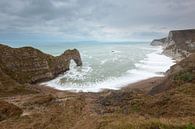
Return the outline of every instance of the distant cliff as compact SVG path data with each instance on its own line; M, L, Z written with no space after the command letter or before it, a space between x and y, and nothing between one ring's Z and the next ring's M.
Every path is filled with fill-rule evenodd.
M195 51L195 29L192 29L188 30L178 30L170 31L168 37L159 40L155 40L150 44L153 45L162 45L164 47L164 51L163 53L168 56L170 56L177 60L180 60L188 56L189 56L190 53L194 53Z
M46 54L37 49L31 47L13 48L10 47L5 45L0 44L0 73L5 76L10 78L12 80L17 82L21 84L30 83L34 83L47 80L52 79L57 76L57 75L66 71L70 69L69 68L70 60L73 59L77 65L77 66L81 66L83 64L82 63L79 51L75 49L65 51L62 55L55 57L48 54ZM0 86L2 84L1 80L0 82ZM0 79L4 76L1 76L0 78Z
M160 39L154 39L151 43L152 46L162 46L164 43L166 39L167 38L164 38Z

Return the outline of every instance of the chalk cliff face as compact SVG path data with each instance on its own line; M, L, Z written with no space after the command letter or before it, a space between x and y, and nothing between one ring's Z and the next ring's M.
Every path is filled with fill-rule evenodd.
M179 61L187 57L190 53L194 53L195 51L195 29L192 29L188 30L180 30L170 31L168 37L163 39L155 40L150 44L153 45L160 45L164 47L164 49L163 53L168 56L170 56Z
M11 48L11 47L0 44L0 71L5 75L19 83L23 84L26 83L35 83L37 82L51 79L55 77L59 74L69 69L69 64L71 59L73 59L77 65L77 66L81 66L82 64L81 58L78 50L74 49L75 50L69 50L65 51L62 55L55 57L44 53L37 49L31 47L15 48Z
M166 40L164 46L165 44L164 48L165 46L164 54L166 54L166 55L174 57L176 59L180 59L180 60L186 57L191 53L195 52L195 29L190 29L192 30L184 30L170 31L168 36Z

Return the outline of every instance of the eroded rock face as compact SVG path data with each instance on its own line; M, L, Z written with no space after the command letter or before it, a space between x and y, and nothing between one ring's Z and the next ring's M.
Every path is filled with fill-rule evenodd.
M170 30L169 35L166 41L167 42L167 46L174 44L176 48L184 50L191 52L195 52L195 29L190 29L192 30L185 30L171 31Z
M195 29L192 29L188 30L180 30L170 31L168 37L162 39L154 40L151 44L151 45L156 46L156 45L160 45L164 47L164 49L163 53L168 56L172 57L177 60L179 61L185 58L191 54L189 53L194 53L195 51Z
M73 59L78 66L81 66L82 64L81 58L78 50L74 49L75 50L69 50L65 51L62 55L55 57L48 54L46 54L37 49L31 47L15 48L11 48L11 47L0 44L0 68L5 74L9 76L13 79L20 83L35 83L37 82L51 79L55 77L59 74L69 69L70 60Z
M174 57L175 59L179 59L180 60L186 57L191 53L195 52L195 29L190 29L192 30L184 30L170 31L168 36L165 42L165 47L164 54L166 54L166 55Z

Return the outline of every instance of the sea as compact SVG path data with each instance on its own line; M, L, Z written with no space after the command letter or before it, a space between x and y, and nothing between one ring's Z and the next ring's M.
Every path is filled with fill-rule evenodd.
M30 46L35 47L46 53L50 54L54 56L58 56L68 49L72 49L74 48L78 49L81 55L83 66L77 67L73 59L70 64L70 70L65 72L54 79L41 84L61 90L65 90L75 92L99 92L103 90L108 89L117 90L128 85L129 84L153 77L160 77L164 76L164 73L176 62L172 59L162 54L162 47L156 46L150 46L150 42L104 42L84 41L82 42L69 42L37 43L21 44L23 43L7 44L13 47Z

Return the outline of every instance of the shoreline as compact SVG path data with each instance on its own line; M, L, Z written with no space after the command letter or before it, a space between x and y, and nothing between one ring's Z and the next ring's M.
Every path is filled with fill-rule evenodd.
M82 91L78 92L67 90L62 90L52 87L45 85L35 85L32 87L38 88L40 91L46 93L44 92L51 93L56 93L60 92L62 93L79 94L100 94L110 91L108 92L116 91L121 92L119 91L132 90L140 90L144 92L144 93L148 93L153 87L157 86L167 77L163 76L165 77L160 77L156 76L158 77L153 77L145 79L135 82L128 84L124 86L119 89L115 90L116 89L102 89L101 91L95 92L84 92Z
M136 89L143 90L144 92L148 92L154 87L160 84L166 77L165 76L163 77L152 77L147 79L141 80L137 82L129 84L126 86L120 89L121 90Z

